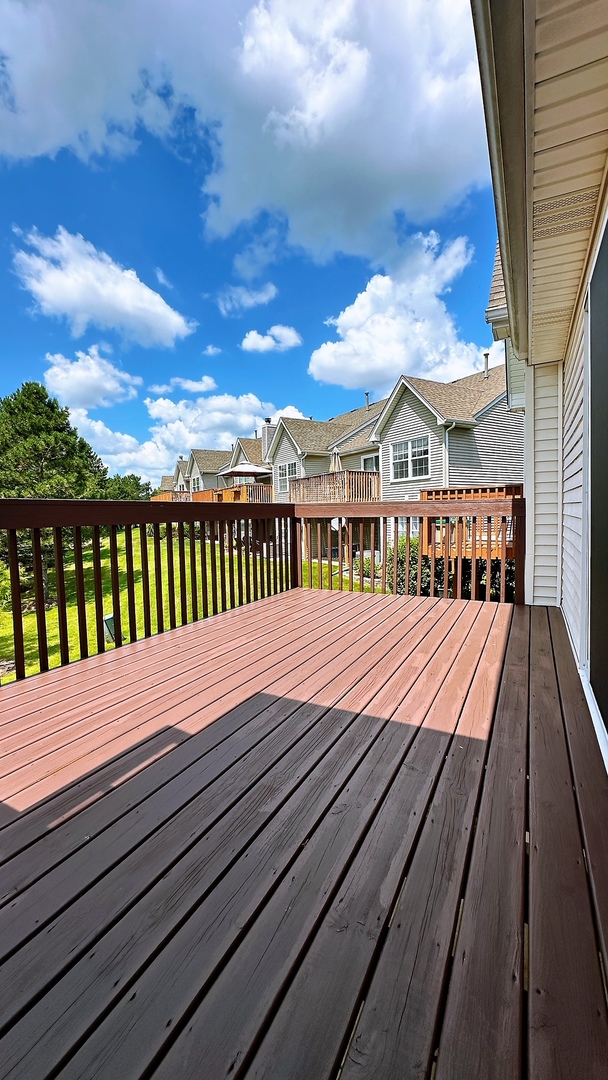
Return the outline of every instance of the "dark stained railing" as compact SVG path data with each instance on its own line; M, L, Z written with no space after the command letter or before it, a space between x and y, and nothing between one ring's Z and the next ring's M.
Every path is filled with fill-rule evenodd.
M21 679L30 674L114 647L292 588L297 584L294 537L295 523L292 506L151 502L127 502L0 499L0 560L9 573L11 611L0 612L0 623L6 631L1 635L0 676Z
M0 564L9 595L0 614L0 680L12 680L141 639L295 587L439 596L523 603L525 503L521 497L482 500L300 504L126 502L0 499Z

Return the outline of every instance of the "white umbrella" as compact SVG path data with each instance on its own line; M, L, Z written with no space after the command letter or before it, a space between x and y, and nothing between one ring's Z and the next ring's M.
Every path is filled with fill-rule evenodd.
M227 476L270 476L272 472L271 468L254 464L246 463L242 463L231 468L225 468L221 470L218 475Z

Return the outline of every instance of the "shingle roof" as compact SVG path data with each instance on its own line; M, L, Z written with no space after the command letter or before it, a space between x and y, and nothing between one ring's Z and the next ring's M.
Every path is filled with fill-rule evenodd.
M231 452L223 450L193 449L192 453L198 468L201 473L208 473L215 474L229 462L231 458Z
M180 473L186 478L187 462L182 458L178 458L176 465L176 471Z
M487 311L486 316L494 309L502 309L506 307L506 295L503 272L500 250L498 243L496 249L494 265Z
M464 422L472 422L476 414L506 391L506 379L505 366L502 364L489 369L488 378L484 378L484 372L478 372L450 383L441 383L407 376L408 381L416 390L444 420L458 420Z
M355 431L363 425L366 420L372 421L378 417L386 402L382 400L374 403L370 403L369 408L364 406L336 416L326 421L319 421L282 417L283 423L301 450L308 453L328 454L331 446L350 432ZM341 445L338 452L344 452ZM359 436L359 441L366 441Z
M373 422L370 422L363 430L359 431L349 439L340 443L337 449L340 455L345 455L358 452L372 451L377 444L369 441L369 436L373 428Z
M160 488L161 491L173 491L174 483L174 475L164 475L161 477Z
M246 455L248 460L252 464L257 464L261 465L263 463L262 454L262 438L241 438L238 440Z

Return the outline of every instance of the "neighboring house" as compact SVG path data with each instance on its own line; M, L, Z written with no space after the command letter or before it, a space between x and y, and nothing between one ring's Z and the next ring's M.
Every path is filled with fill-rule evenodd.
M232 486L238 484L270 482L270 466L266 473L260 472L264 467L264 440L257 437L257 432L255 438L238 438L235 444L227 462L219 474L220 486ZM243 471L249 466L253 466L250 473Z
M230 451L200 449L193 449L190 453L187 466L187 475L189 480L191 492L195 493L202 490L213 489L223 485L218 482L218 474L227 464L232 456Z
M168 492L173 492L174 488L174 478L173 474L169 475L162 475L159 487L159 491L163 493Z
M370 433L369 441L379 445L382 499L391 501L417 499L422 488L504 484L523 481L524 437L524 417L508 410L504 365L448 383L401 376Z
M526 0L472 0L494 186L504 289L502 318L496 301L487 311L496 337L506 340L509 391L515 401L525 403L526 603L561 606L601 746L608 763L608 665L606 661L606 627L608 623L608 435L608 95L608 10L605 4L584 0L561 11Z
M335 449L341 441L367 427L378 415L383 405L383 401L358 408L325 421L317 421L280 416L268 453L268 461L272 468L275 501L286 502L289 498L289 481L303 477L321 475L337 468L343 467L341 453ZM346 458L361 461L361 455L350 454Z
M190 492L190 482L187 470L187 463L181 454L176 464L173 477L173 490L176 492Z

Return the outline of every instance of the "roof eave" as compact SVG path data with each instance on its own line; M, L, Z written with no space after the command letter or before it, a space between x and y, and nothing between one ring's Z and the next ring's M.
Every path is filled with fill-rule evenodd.
M517 352L524 359L528 354L528 310L527 295L528 269L527 246L525 60L524 49L524 6L520 0L471 0L480 72L503 272L512 339Z

